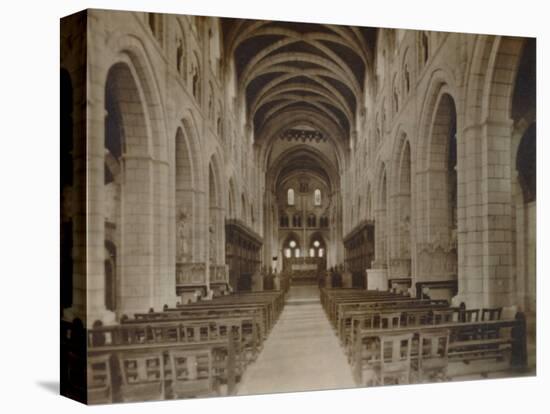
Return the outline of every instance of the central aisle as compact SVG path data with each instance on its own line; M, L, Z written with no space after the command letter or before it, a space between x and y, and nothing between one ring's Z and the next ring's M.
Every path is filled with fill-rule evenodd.
M280 318L267 339L257 361L248 367L239 386L238 395L317 390L355 387L351 369L319 301L319 289L315 286L292 286L286 305Z

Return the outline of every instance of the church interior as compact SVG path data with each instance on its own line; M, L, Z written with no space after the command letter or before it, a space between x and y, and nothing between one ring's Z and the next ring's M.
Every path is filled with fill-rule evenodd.
M61 20L61 183L61 393L89 404L326 389L536 375L536 40L532 38L135 12L88 10Z

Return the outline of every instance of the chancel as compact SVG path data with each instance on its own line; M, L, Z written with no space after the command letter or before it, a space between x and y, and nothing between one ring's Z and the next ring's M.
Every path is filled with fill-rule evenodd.
M536 41L530 38L102 10L89 10L61 19L61 292L62 394L90 403L101 403L297 391L534 375L536 371Z

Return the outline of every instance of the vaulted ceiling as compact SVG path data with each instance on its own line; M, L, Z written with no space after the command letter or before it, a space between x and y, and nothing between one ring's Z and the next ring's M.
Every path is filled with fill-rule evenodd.
M291 124L299 123L317 131L318 135L334 140L347 140L355 123L356 111L361 102L366 70L371 66L376 33L375 29L332 25L234 19L222 19L226 55L234 57L239 88L246 96L248 120L253 124L256 139L261 138L269 131L276 131L279 137L295 134ZM288 129L280 128L288 124Z

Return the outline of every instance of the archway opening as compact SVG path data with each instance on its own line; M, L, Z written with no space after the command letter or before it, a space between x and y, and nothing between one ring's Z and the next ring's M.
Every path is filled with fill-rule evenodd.
M397 245L397 253L393 261L392 272L394 277L401 278L411 278L411 243L412 196L411 167L411 151L408 139L404 144L400 158L398 183L397 204L398 211L397 218L397 232L398 236Z
M434 114L428 150L426 214L427 228L427 244L421 247L418 257L417 279L424 281L456 281L458 276L458 245L457 241L458 225L457 213L458 201L458 192L457 171L458 167L457 146L457 117L454 99L448 93L444 93L439 96Z
M149 270L151 257L150 250L150 241L145 237L136 237L137 234L151 235L150 213L152 208L149 198L151 194L151 163L145 160L149 153L148 131L144 107L137 81L127 63L117 63L111 67L108 73L105 89L104 158L104 197L105 207L104 216L105 245L110 247L105 250L105 263L109 263L108 273L104 274L105 292L105 305L118 312L125 308L135 309L135 299L131 292L138 292L142 285L145 290L150 289Z

